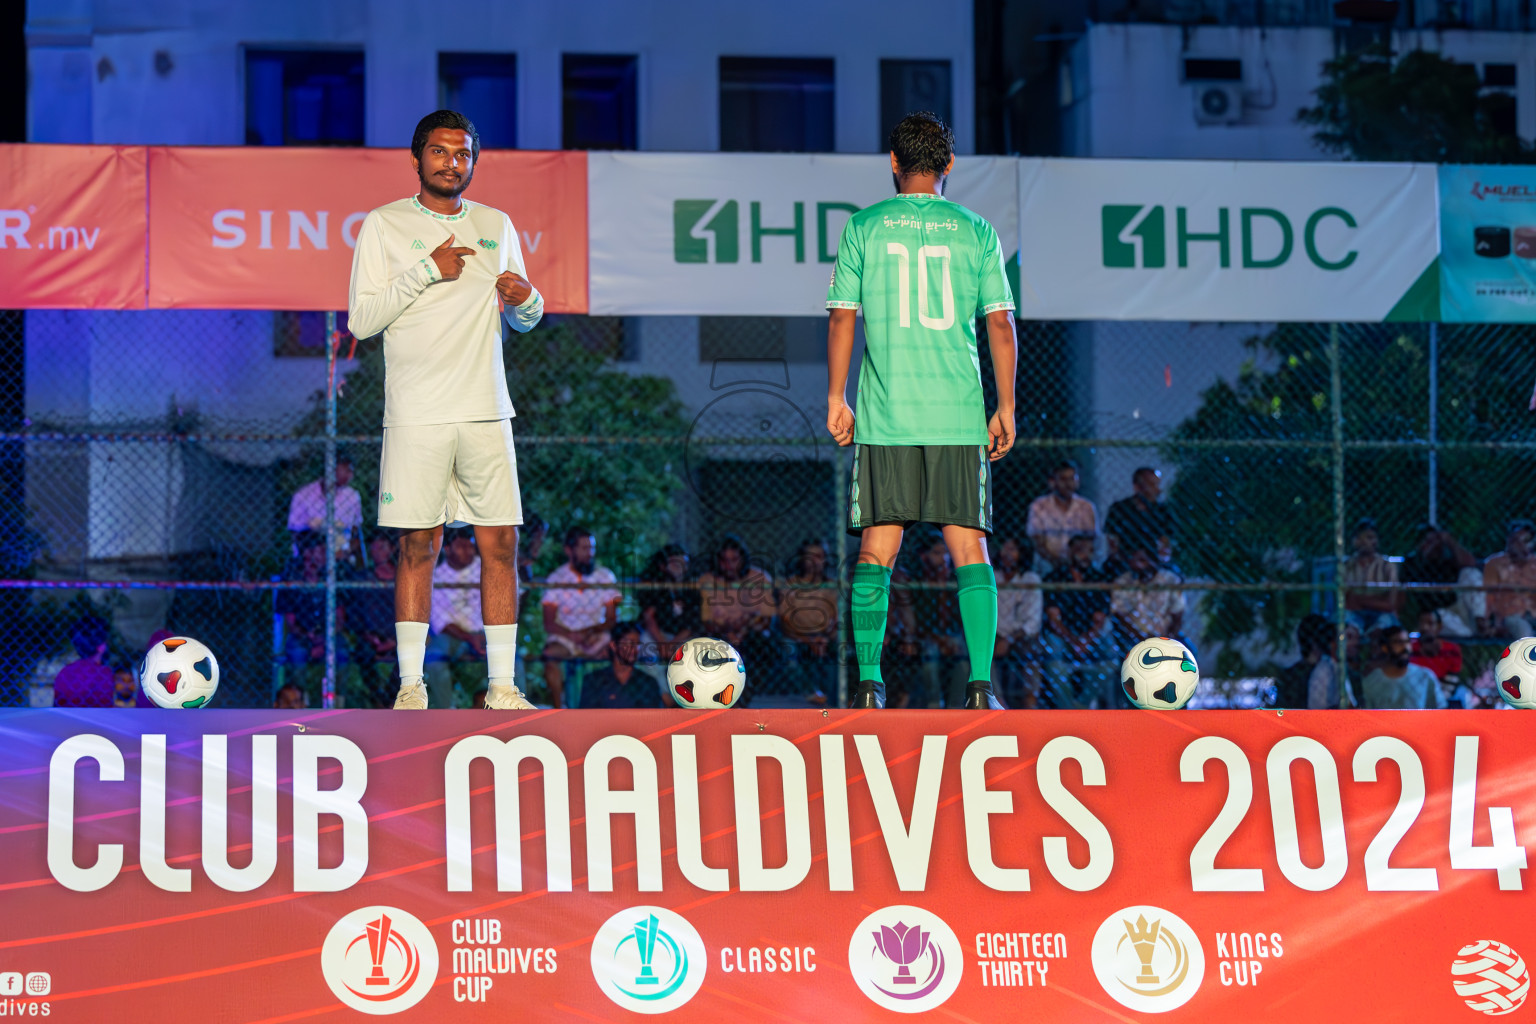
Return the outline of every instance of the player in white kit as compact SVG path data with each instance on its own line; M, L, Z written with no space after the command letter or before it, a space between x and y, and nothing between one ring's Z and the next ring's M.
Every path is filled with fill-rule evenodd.
M420 193L370 211L357 233L349 300L349 330L358 338L383 333L386 374L378 523L401 531L395 593L397 648L401 684L396 709L424 709L429 705L424 676L433 576L445 522L473 524L481 561L480 590L489 686L487 708L532 709L513 680L517 627L516 527L523 522L511 428L513 415L502 356L502 320L519 332L529 332L543 316L543 299L526 279L518 235L506 213L461 198L472 180L480 144L473 123L456 111L438 110L419 121L412 140L412 161L420 182ZM447 691L433 694L434 703L451 707L451 681Z

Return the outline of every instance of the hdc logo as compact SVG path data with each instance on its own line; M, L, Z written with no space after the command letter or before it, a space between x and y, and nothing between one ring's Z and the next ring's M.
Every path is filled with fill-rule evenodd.
M673 205L674 237L674 260L678 263L741 263L741 203L734 199L676 199ZM795 263L806 263L806 202L770 204L770 212L765 214L763 201L749 201L748 206L748 242L751 263L762 263L764 256L763 239L780 237L791 241ZM835 263L837 232L841 231L842 221L833 224L833 213L854 214L860 209L855 203L815 202L817 262ZM784 222L765 224L765 217L777 217L781 212Z
M1167 219L1164 206L1147 204L1131 205L1108 205L1101 206L1102 266L1112 269L1161 269L1168 265ZM1298 233L1289 216L1274 208L1242 207L1237 212L1241 267L1245 269L1275 269L1287 263L1294 253ZM1310 263L1326 271L1342 271L1354 263L1359 253L1348 247L1348 236L1359 226L1351 213L1339 207L1322 207L1308 216L1300 231L1302 247ZM1174 244L1177 268L1187 268L1192 244L1215 244L1221 269L1232 267L1232 210L1227 207L1215 208L1214 224L1206 211L1196 211L1201 230L1192 229L1190 209L1180 206L1175 208Z

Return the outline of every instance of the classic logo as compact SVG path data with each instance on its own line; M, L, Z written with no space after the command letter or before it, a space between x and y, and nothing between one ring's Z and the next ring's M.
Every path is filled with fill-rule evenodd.
M327 935L321 950L322 973L335 996L348 1007L374 1016L399 1013L419 1003L435 982L439 964L437 945L428 927L415 916L391 906L373 906L351 912L336 923Z
M922 1013L940 1006L957 990L965 958L958 938L944 920L922 908L900 905L883 908L865 918L855 929L849 945L849 968L860 989L875 1003L887 1009L904 1013Z
M707 955L702 939L690 923L674 911L659 907L639 906L618 912L604 923L592 941L591 962L594 977L605 995L622 1008L645 1014L665 1013L686 1004L701 988L707 970Z
M1189 268L1191 249L1197 245L1212 246L1221 269L1233 267L1233 240L1238 242L1241 269L1273 269L1285 265L1295 253L1298 231L1288 215L1274 208L1244 207L1237 209L1237 231L1233 230L1232 210L1227 207L1194 210L1182 206L1174 207L1173 245L1176 267ZM1169 265L1167 218L1164 206L1108 204L1101 207L1101 265L1111 269L1162 269ZM1348 248L1348 234L1359 226L1353 215L1340 207L1323 207L1311 213L1298 232L1306 258L1319 269L1338 272L1354 264L1359 252Z
M1163 1012L1182 1006L1197 992L1203 980L1205 961L1202 944L1190 926L1171 912L1152 906L1131 906L1110 915L1099 927L1092 942L1091 957L1094 972L1104 990L1121 1005L1143 1012Z
M1489 940L1480 940L1462 948L1450 967L1456 994L1462 998L1470 1009L1492 1016L1508 1014L1519 1008L1526 1000L1530 987L1529 973L1523 958L1507 944Z

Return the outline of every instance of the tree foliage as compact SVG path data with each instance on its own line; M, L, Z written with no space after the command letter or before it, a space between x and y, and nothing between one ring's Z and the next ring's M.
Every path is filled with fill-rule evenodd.
M1342 54L1323 64L1324 81L1316 91L1317 105L1299 110L1298 121L1316 128L1312 138L1320 148L1350 160L1443 163L1525 163L1533 161L1533 149L1500 125L1512 123L1514 98L1499 92L1484 93L1476 65L1456 62L1429 51L1413 50L1397 58L1381 43Z

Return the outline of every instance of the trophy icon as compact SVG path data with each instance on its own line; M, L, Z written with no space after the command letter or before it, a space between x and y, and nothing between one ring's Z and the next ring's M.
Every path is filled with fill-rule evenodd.
M911 965L917 961L929 947L930 935L917 926L907 926L899 922L893 927L882 925L878 932L873 932L878 950L898 968L891 982L895 985L914 985L917 980L911 972Z
M650 915L646 920L635 925L634 932L641 961L641 974L634 979L637 985L654 985L659 983L659 979L654 972L653 961L655 946L659 929L659 921L655 915Z
M1137 985L1157 985L1160 979L1158 975L1154 973L1151 966L1161 922L1156 920L1149 926L1144 915L1139 915L1134 926L1129 921L1122 921L1140 963L1140 971L1135 980Z
M392 920L386 915L381 915L379 919L369 923L365 927L370 955L372 962L372 971L364 984L370 986L383 986L391 984L391 980L384 973L383 960L392 932Z

